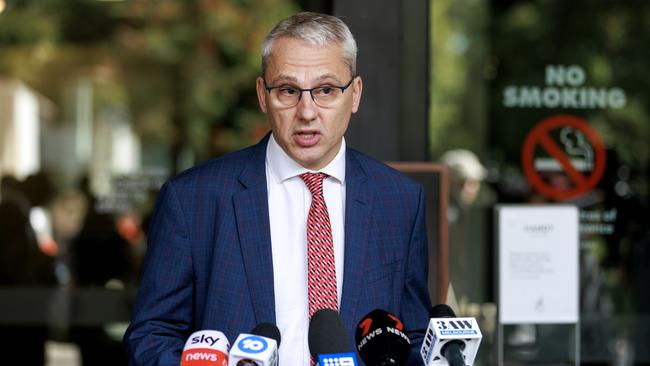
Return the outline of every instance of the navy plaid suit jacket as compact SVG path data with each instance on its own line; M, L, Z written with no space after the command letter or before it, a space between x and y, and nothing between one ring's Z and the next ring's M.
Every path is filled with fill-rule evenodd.
M150 229L149 242L139 291L131 323L124 338L131 365L179 365L184 342L193 331L204 329L221 330L232 342L241 332L248 332L260 322L275 322L273 273L265 165L267 137L255 146L209 161L182 173L165 184L159 194ZM352 149L346 150L346 196L344 274L340 316L348 331L352 344L357 324L365 314L376 308L384 309L398 316L403 322L412 342L410 363L421 364L419 352L431 305L427 287L427 240L425 226L424 194L421 186L394 170Z

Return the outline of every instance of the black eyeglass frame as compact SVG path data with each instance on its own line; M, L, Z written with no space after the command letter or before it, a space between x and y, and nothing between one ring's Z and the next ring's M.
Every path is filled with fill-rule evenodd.
M304 92L309 92L312 99L318 106L318 103L314 97L313 92L314 90L319 89L326 87L340 89L342 94L351 86L352 82L356 79L357 75L354 75L351 79L345 86L332 85L328 84L323 85L312 88L308 88L304 89L293 86L289 86L285 84L277 86L271 86L267 85L264 79L264 87L269 94L275 89L279 89L285 87L290 87L300 92L297 102L294 106L298 104L300 101Z

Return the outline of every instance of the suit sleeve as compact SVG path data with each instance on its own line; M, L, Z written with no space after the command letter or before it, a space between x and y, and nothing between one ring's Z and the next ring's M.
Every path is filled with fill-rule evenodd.
M419 194L417 210L410 238L405 285L401 301L401 313L403 320L407 327L408 335L411 341L411 352L408 363L410 365L422 365L422 360L420 354L420 349L428 321L428 312L431 307L431 302L427 285L428 275L428 245L425 215L425 199L423 189L419 185Z
M135 304L132 321L124 337L124 342L129 358L129 365L179 365L184 343L193 322L192 312L193 306L192 257L187 219L172 183L168 182L163 187L158 197L151 224L139 293Z

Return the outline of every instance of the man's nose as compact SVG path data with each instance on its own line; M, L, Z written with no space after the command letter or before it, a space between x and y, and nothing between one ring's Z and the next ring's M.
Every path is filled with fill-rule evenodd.
M301 119L310 121L314 119L317 114L317 110L318 106L315 103L309 91L303 91L300 99L297 105L298 110L298 114Z

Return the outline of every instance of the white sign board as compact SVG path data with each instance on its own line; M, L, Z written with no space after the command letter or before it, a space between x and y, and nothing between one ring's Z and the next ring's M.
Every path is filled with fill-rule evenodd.
M498 282L500 323L505 324L538 323L577 323L579 316L579 216L577 207L566 205L501 205L496 208L498 245L499 251L498 256L499 278Z

